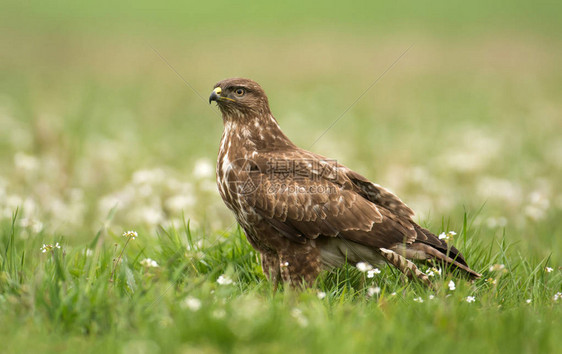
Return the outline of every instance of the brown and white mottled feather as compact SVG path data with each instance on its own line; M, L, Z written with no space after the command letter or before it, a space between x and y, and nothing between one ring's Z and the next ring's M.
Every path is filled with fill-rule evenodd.
M224 126L217 163L217 182L220 194L228 208L233 211L238 222L242 226L251 245L261 253L264 273L272 282L283 281L294 285L313 282L321 270L342 265L346 262L368 262L372 264L387 261L408 276L429 284L428 278L406 259L437 260L450 264L476 277L481 276L469 268L460 252L414 222L414 212L394 194L344 166L317 154L298 148L286 136L271 113L267 97L261 87L253 81L241 78L232 78L217 83L209 101L216 101L222 113Z

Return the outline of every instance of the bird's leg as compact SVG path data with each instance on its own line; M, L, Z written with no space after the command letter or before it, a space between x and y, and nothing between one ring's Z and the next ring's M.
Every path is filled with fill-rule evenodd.
M280 268L279 257L277 254L269 253L261 253L262 263L262 269L264 274L273 285L274 289L274 294L277 290L278 284L280 280L281 273L280 272Z
M294 249L290 252L279 254L280 271L283 282L288 284L293 288L298 288L311 286L314 282L322 269L319 260L318 250L310 247L304 247L298 250Z
M433 289L434 287L428 276L419 270L414 263L406 259L406 258L395 252L384 248L380 248L380 254L391 264L397 268L410 279L418 279L424 284Z

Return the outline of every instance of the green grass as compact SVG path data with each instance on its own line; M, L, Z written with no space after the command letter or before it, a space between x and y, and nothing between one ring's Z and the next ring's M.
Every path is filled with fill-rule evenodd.
M2 277L0 292L1 331L4 349L13 352L33 351L86 352L156 351L163 352L200 351L250 352L277 351L316 352L371 352L374 348L390 352L473 352L477 350L500 352L555 352L560 345L562 299L555 301L552 296L562 287L561 271L544 272L549 260L530 260L518 254L515 247L502 240L491 240L489 245L472 242L473 230L464 230L457 243L484 277L474 283L445 273L433 278L439 290L431 291L418 284L407 284L391 268L385 268L371 280L351 266L321 277L316 287L299 293L287 290L274 292L261 273L257 256L238 229L221 235L192 232L189 228L160 230L154 235L141 234L129 242L112 278L114 262L126 242L125 238L102 229L91 243L77 246L69 246L64 238L37 238L24 242L15 224L5 224L0 240L0 273ZM40 253L41 242L59 242L61 247ZM159 267L142 266L142 260L148 257L156 261ZM488 267L494 264L505 264L505 271L489 271ZM233 284L220 284L216 281L221 274L231 279ZM381 288L380 294L369 296L367 289L376 286ZM453 278L457 288L450 291L447 285ZM466 296L475 296L473 304L466 301ZM320 291L327 295L322 299L317 295Z
M218 1L207 3L174 2L160 8L145 0L132 3L54 1L3 2L0 11L0 214L0 352L375 352L556 352L562 346L561 299L554 302L554 295L562 290L562 144L560 140L562 109L562 47L559 3L495 2L386 3L367 1L349 7L342 2L315 4L296 2L253 4ZM231 76L249 76L263 85L279 124L297 145L307 148L322 135L310 150L334 159L392 190L417 212L416 220L434 232L456 230L455 246L463 252L470 266L485 275L473 284L456 274L446 273L434 278L437 292L406 282L389 266L371 280L350 266L321 277L315 287L297 294L282 288L276 294L261 272L258 256L247 243L216 191L213 168L222 128L221 119L206 100L215 82ZM326 133L326 129L414 42L414 46ZM140 237L128 243L118 267L113 267L126 241L121 235L127 230L136 230ZM157 50L196 92L183 82L153 50ZM222 286L216 281L223 274L236 283ZM58 244L62 247L42 254L41 246ZM148 257L160 266L152 269L141 263ZM504 264L505 272L488 270L496 264ZM378 295L368 296L374 286L382 288ZM452 278L457 290L447 290Z

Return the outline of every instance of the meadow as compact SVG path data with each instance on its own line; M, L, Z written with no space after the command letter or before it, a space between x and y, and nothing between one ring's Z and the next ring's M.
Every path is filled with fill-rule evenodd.
M143 0L134 3L8 2L2 5L0 41L0 341L3 352L213 353L218 352L430 352L555 353L562 347L562 123L562 28L558 3L534 4L514 0L508 8L494 2L464 4L436 1L432 6L365 2L352 6L327 3L322 6L294 2L257 5L216 1L206 5L176 2L160 7ZM284 288L275 292L262 273L258 257L220 199L214 181L214 165L223 126L219 112L206 101L215 82L235 75L254 79L266 89L273 112L287 135L298 145L334 159L395 192L417 212L416 221L438 234L447 233L482 279L472 282L450 271L423 266L438 287L435 291L405 280L389 266L363 273L351 266L321 276L315 287L297 293Z

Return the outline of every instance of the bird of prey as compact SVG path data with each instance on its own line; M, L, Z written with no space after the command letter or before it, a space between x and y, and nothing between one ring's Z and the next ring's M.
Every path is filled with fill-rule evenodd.
M386 262L396 267L407 276L431 286L430 279L409 260L438 261L462 270L474 278L481 275L470 269L459 251L413 221L414 212L393 193L333 160L297 147L282 131L271 112L266 94L258 83L244 78L231 78L216 83L208 101L216 102L222 114L224 129L221 141L216 171L217 183L220 194L227 207L232 211L250 243L261 255L263 273L276 285L281 281L295 287L311 285L322 270L342 266L347 262L353 264L364 262L373 265Z

